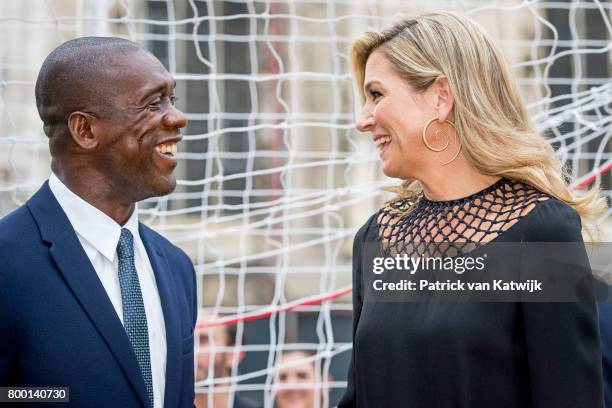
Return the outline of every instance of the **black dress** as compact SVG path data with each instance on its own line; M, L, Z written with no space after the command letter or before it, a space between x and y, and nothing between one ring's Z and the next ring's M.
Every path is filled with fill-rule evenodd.
M523 302L490 303L433 301L417 303L397 302L371 302L365 297L361 257L364 244L376 242L398 247L414 241L456 241L481 245L487 242L582 242L580 218L571 207L526 185L505 178L489 187L464 199L436 202L421 197L411 202L404 200L385 207L371 217L356 235L353 250L353 352L346 393L337 407L484 408L563 408L597 408L603 406L601 354L596 308L592 302L527 303Z

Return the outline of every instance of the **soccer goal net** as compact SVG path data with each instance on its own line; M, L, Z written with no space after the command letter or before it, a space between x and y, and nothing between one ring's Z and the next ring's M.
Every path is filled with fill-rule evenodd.
M198 344L198 355L207 360L197 378L196 391L210 402L214 397L210 391L227 392L230 398L249 396L271 407L280 392L279 372L306 365L314 367L317 406L334 406L344 390L351 345L351 242L356 230L388 196L381 188L398 183L383 176L372 140L353 129L360 102L353 85L347 54L349 42L368 28L381 28L392 23L399 14L411 15L438 8L463 13L478 21L495 37L507 58L536 127L549 138L570 173L577 192L600 182L605 197L611 197L612 85L610 67L612 3L601 1L500 1L238 0L228 1L172 0L26 0L0 3L0 28L3 41L0 52L0 216L21 205L49 174L48 146L34 104L34 81L43 58L60 42L82 35L116 35L134 40L156 55L177 80L177 105L190 119L178 151L177 188L171 195L149 200L139 206L140 219L170 238L190 255L196 267L202 319L198 328L211 333L206 343ZM213 330L223 330L229 341L212 341ZM282 356L296 350L307 352L288 362ZM611 219L609 211L598 220L605 230ZM228 372L219 361L231 355Z

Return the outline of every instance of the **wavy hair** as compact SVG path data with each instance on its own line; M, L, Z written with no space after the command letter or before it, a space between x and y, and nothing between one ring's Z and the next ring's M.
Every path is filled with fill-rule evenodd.
M594 227L592 220L607 208L606 200L600 196L598 186L579 196L573 195L568 186L569 177L553 147L535 128L527 112L507 63L491 37L481 26L468 18L451 12L439 11L424 14L412 19L404 19L381 31L368 31L352 43L350 51L351 66L363 101L365 97L363 89L366 61L376 49L391 62L395 69L417 93L425 91L440 74L447 77L454 99L453 120L462 144L462 151L468 162L480 173L492 176L502 176L528 184L570 205L590 227ZM414 198L423 191L421 184L417 179L408 179L393 190L401 198Z

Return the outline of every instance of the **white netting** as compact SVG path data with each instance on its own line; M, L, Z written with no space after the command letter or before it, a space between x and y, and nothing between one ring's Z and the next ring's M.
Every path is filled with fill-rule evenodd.
M237 342L248 355L239 370L235 359L231 376L199 381L197 390L204 393L212 384L231 391L249 392L270 407L275 396L274 375L280 352L289 349L315 350L313 360L324 374L333 371L332 396L323 400L324 405L335 403L343 387L350 346L350 297L346 296L319 304L315 300L321 294L332 294L350 284L351 236L382 201L381 186L395 183L382 177L373 143L353 129L357 104L347 59L348 42L369 27L380 28L390 24L397 13L413 14L430 9L448 9L466 13L486 27L497 39L510 63L537 127L549 136L578 183L603 172L604 194L610 198L610 153L612 85L610 81L611 3L599 1L371 1L327 0L265 1L125 0L121 1L27 0L0 3L1 56L0 85L0 214L5 214L23 202L49 174L48 149L34 105L33 85L42 60L58 43L76 36L113 34L133 39L154 52L177 79L178 106L191 120L179 153L178 188L173 194L141 205L141 220L161 231L190 254L198 272L202 306L230 316L227 321L237 321ZM610 211L601 218L603 226L610 221ZM244 317L256 319L245 324Z

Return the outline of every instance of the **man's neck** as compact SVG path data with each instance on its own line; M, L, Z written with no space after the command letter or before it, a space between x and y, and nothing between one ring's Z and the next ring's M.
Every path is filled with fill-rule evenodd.
M54 173L67 188L82 199L98 209L114 220L120 225L124 225L132 214L135 208L135 203L129 201L117 194L109 184L107 180L102 176L82 169L78 171L66 171L62 168L58 166L52 165L52 169Z
M196 408L226 408L228 403L229 395L227 392L213 392L211 397L211 393L197 393L195 398L195 402ZM209 406L209 401L212 402Z

